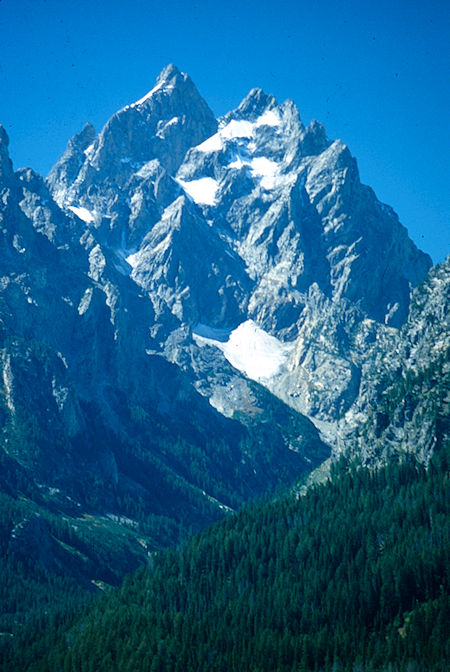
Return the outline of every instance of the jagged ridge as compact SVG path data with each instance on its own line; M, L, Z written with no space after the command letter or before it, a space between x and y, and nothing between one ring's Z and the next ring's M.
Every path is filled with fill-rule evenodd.
M94 501L100 514L168 516L164 532L151 531L147 541L151 547L174 540L191 522L199 526L275 483L291 481L320 463L328 453L316 429L335 451L342 451L355 418L366 417L364 392L374 356L371 342L391 343L408 314L410 289L424 277L432 261L415 247L393 211L360 182L355 160L342 142L328 140L324 127L314 121L306 128L293 101L278 104L274 97L254 88L235 110L217 121L188 76L169 65L146 96L116 113L97 136L89 123L71 142L45 182L30 169L13 172L3 128L0 134L1 250L5 268L1 286L3 451L44 486L74 498L87 511ZM425 461L433 446L423 446ZM129 504L138 492L139 507Z

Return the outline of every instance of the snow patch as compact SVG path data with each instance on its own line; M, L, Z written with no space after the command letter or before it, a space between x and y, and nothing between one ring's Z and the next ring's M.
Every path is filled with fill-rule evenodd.
M197 150L203 152L207 153L211 152L220 151L224 148L220 133L216 133L196 147Z
M142 98L127 106L124 109L135 107L140 105L145 102L150 98L159 90L170 90L174 88L174 86L166 83L165 81L162 81L157 84L146 94Z
M279 126L281 122L281 119L277 111L271 110L267 110L256 120L255 125L256 127L265 126Z
M92 156L94 154L95 146L95 142L92 142L84 151L84 153L87 159L89 160Z
M255 125L254 123L244 120L231 120L227 125L220 129L219 134L224 138L228 139L245 137L248 138L252 135Z
M131 254L125 258L125 260L133 269L136 268L139 262L139 252L137 252Z
M264 157L256 157L249 161L244 160L241 156L238 155L235 160L228 165L228 168L240 169L245 166L250 168L253 177L261 178L261 183L262 188L269 190L281 185L284 184L284 180L280 180L279 173L279 165L275 162Z
M278 112L273 110L266 110L254 123L246 120L232 120L220 128L218 132L206 140L195 148L199 151L208 153L224 150L224 141L238 138L251 138L256 128L264 126L270 126L274 127L280 125L281 119Z
M94 222L94 215L88 210L84 207L68 206L68 209L72 211L78 218L85 222L89 224Z
M210 177L205 177L196 180L188 181L180 179L177 180L178 182L195 203L207 205L215 205L216 194L218 189L218 185L217 181Z
M265 189L273 189L276 185L276 179L278 172L278 164L264 157L255 157L250 163L253 175L261 177L261 186Z
M197 327L193 334L195 341L200 345L212 345L220 349L226 358L233 367L244 373L247 377L256 381L268 380L278 374L294 347L294 343L283 343L262 329L251 320L247 320L239 325L230 335L226 342L222 342L215 338L203 336ZM214 330L207 328L212 335Z

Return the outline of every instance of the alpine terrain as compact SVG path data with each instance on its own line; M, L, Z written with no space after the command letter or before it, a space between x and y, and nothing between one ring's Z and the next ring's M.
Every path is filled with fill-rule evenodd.
M341 140L330 140L320 122L303 125L296 105L254 88L234 110L217 120L188 76L169 64L146 96L118 111L98 134L89 123L74 137L46 180L29 168L13 171L6 131L0 126L0 537L3 574L0 654L12 669L129 670L228 670L389 669L441 669L444 654L437 642L429 655L426 641L413 651L409 644L432 618L442 619L448 578L447 496L450 387L450 259L437 267L414 244L393 210L360 181L356 161ZM78 616L77 607L105 589L109 598L89 616ZM171 555L156 553L225 518ZM118 592L112 590L127 572L148 564ZM237 632L257 637L248 648L239 648ZM146 632L146 653L133 658L140 641L139 628ZM396 523L387 522L386 498L397 511ZM120 646L100 647L110 631ZM128 600L133 606L130 623L121 620ZM111 615L98 630L97 609ZM341 547L323 547L344 532ZM295 587L290 613L286 608L290 585ZM440 642L443 632L430 627L429 636ZM274 613L289 613L284 622L272 621ZM219 637L216 644L209 637L208 622ZM409 560L397 578L401 554ZM246 501L263 500L239 514ZM44 648L54 653L43 666ZM261 605L268 593L273 609ZM428 542L430 568L424 570ZM327 631L335 613L334 634Z

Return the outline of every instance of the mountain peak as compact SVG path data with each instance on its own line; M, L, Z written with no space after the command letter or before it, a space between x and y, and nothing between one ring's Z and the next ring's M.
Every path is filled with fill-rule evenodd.
M168 64L160 73L157 78L157 83L167 82L172 79L178 76L185 76L183 72L182 74L179 69L173 64Z
M181 73L175 65L170 64L161 71L153 88L142 98L118 111L108 122L96 138L94 128L89 124L69 142L69 148L49 174L49 184L54 197L60 203L79 199L78 192L87 190L93 181L105 179L107 183L114 174L114 184L123 186L129 178L137 164L143 164L156 159L169 174L175 174L188 149L201 143L217 131L217 122L212 112L187 74ZM88 206L102 211L101 198L98 204Z
M94 141L96 137L96 133L95 129L91 123L86 123L80 132L72 137L69 141L65 150L61 158L51 170L47 178L49 186L53 193L53 196L58 203L62 203L61 199L64 192L68 187L76 178L82 165L86 158L85 152Z
M73 146L79 147L83 150L93 142L96 136L96 132L94 126L89 122L87 122L79 133L72 137L69 141Z
M316 120L312 120L310 124L305 128L302 142L303 146L303 150L306 155L312 155L319 154L327 148L331 144L326 132L324 125Z
M138 106L153 98L154 94L162 92L167 93L172 92L176 89L185 88L186 86L191 89L195 89L195 85L187 74L183 73L173 64L169 64L164 68L157 77L155 86L143 97L131 105L131 107Z
M277 106L277 99L271 94L267 94L260 88L253 88L242 101L236 111L243 117L252 119L257 117L267 110Z

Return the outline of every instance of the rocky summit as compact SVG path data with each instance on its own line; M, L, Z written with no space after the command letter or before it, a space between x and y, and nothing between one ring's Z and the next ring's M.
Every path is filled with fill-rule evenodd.
M251 393L248 380L252 378L298 412L308 416L335 443L337 420L350 409L357 398L368 338L374 336L369 324L399 328L407 317L411 289L423 279L431 265L430 258L417 249L391 208L379 202L371 189L360 183L356 162L343 142L329 140L322 125L314 121L306 128L293 101L278 102L260 89L253 89L239 106L216 122L189 78L171 65L161 73L154 88L140 100L118 112L95 139L89 126L69 144L68 149L47 180L50 190L62 208L78 215L103 251L140 287L155 314L148 326L154 349L194 377L197 389L226 417L244 411Z
M98 135L89 123L71 141L45 181L30 168L13 172L5 130L0 129L0 223L1 447L4 489L18 482L31 506L27 517L58 509L69 520L80 520L94 534L91 522L128 531L131 561L118 560L118 573L143 552L174 541L279 484L291 483L332 456L344 453L372 464L408 451L427 463L449 398L417 394L448 370L448 263L430 272L431 259L414 245L392 208L380 202L370 187L361 184L355 159L341 140L331 141L320 123L303 124L297 106L254 88L236 109L217 120L189 77L169 64L146 95L115 113ZM66 563L80 573L74 551Z

